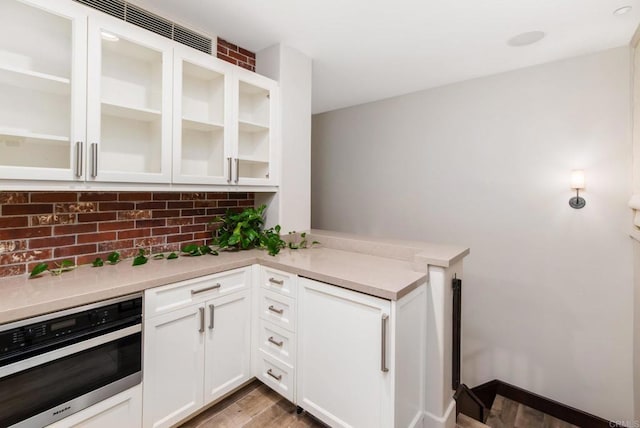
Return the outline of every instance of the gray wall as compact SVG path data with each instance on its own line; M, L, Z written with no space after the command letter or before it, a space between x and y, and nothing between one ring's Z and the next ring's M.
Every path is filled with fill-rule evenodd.
M630 212L626 204L631 193L630 52L624 47L595 54L488 77L314 116L312 130L312 227L317 228L471 246L471 255L465 260L463 381L472 386L497 378L612 420L630 420L633 416L633 315L632 246L629 238ZM581 211L568 207L570 169L585 168L587 206Z

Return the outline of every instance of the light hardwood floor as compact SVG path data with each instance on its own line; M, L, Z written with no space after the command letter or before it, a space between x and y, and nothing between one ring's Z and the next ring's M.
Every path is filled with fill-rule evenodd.
M299 416L296 412L296 406L285 399L257 380L180 426L180 428L324 428L327 426L306 413ZM498 395L495 400L488 419L486 425L461 415L458 420L458 428L482 428L486 427L497 428L579 428L531 408Z
M285 399L258 381L255 381L194 418L183 424L180 428L308 428L312 427L323 428L327 426L305 413L299 416L296 412L296 406Z

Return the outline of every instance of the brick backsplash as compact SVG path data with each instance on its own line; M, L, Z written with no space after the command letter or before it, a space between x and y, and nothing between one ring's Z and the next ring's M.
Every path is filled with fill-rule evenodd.
M79 265L91 263L96 257L104 258L112 251L119 251L123 257L131 257L142 247L154 253L176 251L186 243L207 243L210 239L215 225L209 224L216 216L224 214L228 209L239 210L255 204L253 193L217 193L117 192L0 192L0 277L25 274L40 262L56 263L67 258Z
M255 71L256 61L256 55L252 52L242 48L221 38L217 38L217 56L218 58L249 70Z

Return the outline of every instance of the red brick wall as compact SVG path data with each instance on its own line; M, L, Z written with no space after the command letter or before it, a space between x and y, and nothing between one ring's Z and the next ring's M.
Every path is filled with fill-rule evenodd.
M228 42L224 39L218 38L217 43L217 56L218 58L249 70L255 71L256 59L255 53L249 51L238 46Z
M224 214L228 208L240 210L255 203L253 193L80 192L0 192L0 277L25 274L39 262L54 262L69 259L80 265L89 263L97 257L105 258L112 251L119 251L123 257L131 257L142 247L154 253L176 251L186 243L207 243L212 235L212 226L207 224L218 215Z

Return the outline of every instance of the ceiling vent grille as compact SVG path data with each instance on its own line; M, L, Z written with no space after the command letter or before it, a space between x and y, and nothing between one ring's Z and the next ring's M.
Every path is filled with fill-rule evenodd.
M122 0L74 0L83 4L140 27L170 39L208 54L212 53L212 39L152 13L146 10Z

